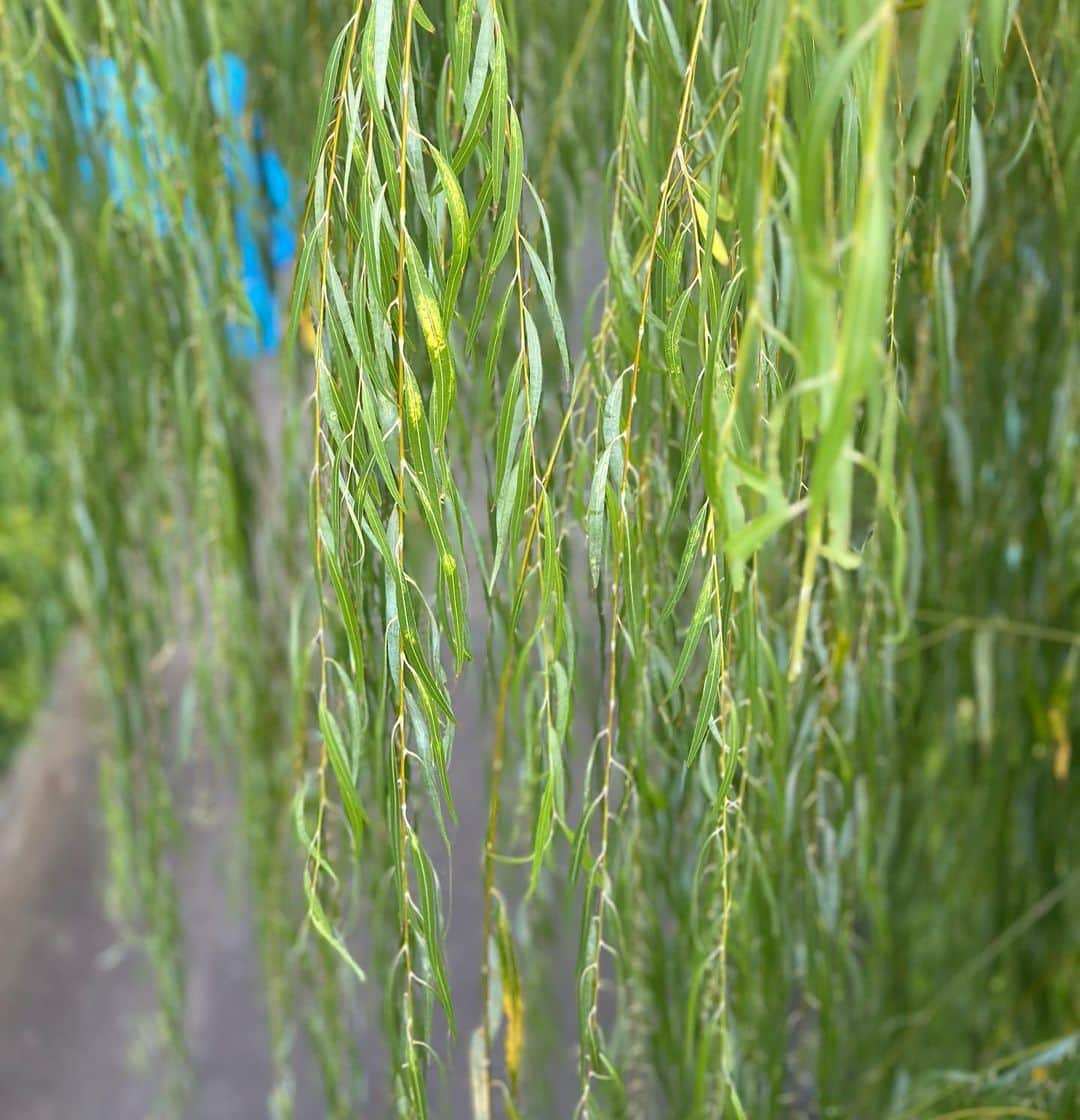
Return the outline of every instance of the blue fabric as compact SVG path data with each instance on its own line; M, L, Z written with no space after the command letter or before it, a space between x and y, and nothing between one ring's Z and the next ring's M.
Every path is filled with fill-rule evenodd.
M222 246L225 257L237 260L239 281L251 311L251 318L225 324L229 350L241 357L256 357L277 351L282 339L282 326L274 294L274 270L290 266L296 252L295 216L290 179L277 153L264 145L263 122L247 110L247 70L239 56L227 52L208 66L208 89L211 106L222 125L221 150L223 169L232 198L234 247ZM77 156L77 173L85 188L92 189L96 164L103 166L109 199L162 238L170 234L170 217L164 198L170 166L185 155L171 138L161 133L160 92L142 67L137 70L129 110L114 59L99 57L92 58L65 90L67 105L78 138L86 150ZM10 144L26 170L45 171L45 153L40 147L35 152L28 137L19 136ZM183 225L187 237L202 237L201 225L189 199L185 206ZM0 159L0 187L14 186L14 176ZM0 129L0 144L8 140Z

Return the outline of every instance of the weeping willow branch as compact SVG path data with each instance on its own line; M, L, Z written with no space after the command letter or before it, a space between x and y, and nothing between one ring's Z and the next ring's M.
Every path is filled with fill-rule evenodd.
M196 1111L185 1030L184 918L170 863L186 815L174 789L197 739L235 778L268 1011L275 1117L292 1115L296 1023L304 1022L328 1116L368 1114L382 1081L394 1116L434 1114L436 1082L466 1060L475 1120L531 1115L757 1117L812 1113L908 1117L1004 1108L1066 1116L1075 1001L1069 982L1077 688L1075 217L1066 188L1080 173L1077 16L1060 0L898 3L893 0L367 0L342 13L275 0L50 4L0 10L0 654L28 648L32 613L9 606L29 552L9 503L53 524L47 549L94 644L116 732L103 780L114 913L153 974L171 1061L170 1109ZM476 814L477 913L456 917L454 934L478 941L479 977L452 975L443 867L458 866L468 822L455 819L455 733L488 783L461 811ZM288 345L278 354L273 286L253 260L294 269ZM170 731L170 693L187 645L195 652L184 744ZM352 1035L357 1007L381 1006L386 1069ZM458 1043L462 992L477 984L481 1018ZM279 194L306 160L307 200L300 215ZM579 914L577 967L560 974L568 915ZM283 398L285 435L263 428L264 392ZM577 1006L577 1061L561 1026L561 1005ZM467 695L480 696L481 726L456 727ZM299 253L273 253L298 217ZM601 271L591 292L561 279Z

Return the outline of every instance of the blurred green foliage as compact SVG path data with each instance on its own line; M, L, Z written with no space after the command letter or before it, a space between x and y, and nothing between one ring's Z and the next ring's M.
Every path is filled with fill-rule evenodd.
M54 464L48 412L35 396L33 376L15 360L0 363L0 516L0 772L7 767L48 687L49 669L69 614L63 586L63 528L67 515L63 485ZM4 270L0 265L0 346L15 358L15 341L5 329L4 305L11 297Z
M55 511L5 503L0 504L0 768L5 767L42 698L47 685L49 668L65 615L54 546L59 520Z

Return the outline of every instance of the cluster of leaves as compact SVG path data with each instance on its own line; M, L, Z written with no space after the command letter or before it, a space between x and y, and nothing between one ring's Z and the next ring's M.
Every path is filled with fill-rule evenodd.
M1075 218L1067 194L1080 175L1080 31L1064 0L924 0L549 0L362 0L340 29L332 12L264 2L257 21L232 4L131 5L131 14L51 0L37 16L0 13L6 89L31 70L56 122L65 68L102 35L130 89L141 61L162 89L160 111L182 142L167 206L178 224L193 199L207 238L160 238L138 208L115 208L64 189L72 142L56 127L46 173L18 161L17 217L2 228L28 359L48 373L54 437L78 540L74 598L96 637L119 732L106 789L118 900L151 956L174 1048L183 1049L178 917L164 853L174 825L158 666L177 626L195 640L205 736L236 763L265 966L280 1115L288 1114L291 1020L306 1015L331 1115L351 1115L363 1097L346 1028L349 1004L378 986L395 1114L425 1117L445 1034L467 1033L474 1117L551 1114L559 1000L577 1001L577 1116L992 1115L1066 1116L1076 1097L1076 868L1077 599L1080 594ZM290 333L309 333L314 360L285 354L281 493L262 492L253 382L222 348L231 307L227 196L202 63L274 19L285 32L257 41L271 75L261 102L287 153L311 152ZM451 783L459 680L486 690L488 774L478 977L451 976L442 867L456 839ZM567 274L604 267L568 340ZM556 975L553 931L577 918L577 966ZM480 985L481 1022L456 1022L455 990ZM7 136L30 128L29 101L8 98ZM289 802L300 855L281 836ZM147 306L147 287L170 291L173 304Z
M1030 193L1056 200L1055 232L1039 245L1072 243L1056 135L1071 141L1068 95L1056 123L1046 99L1046 66L1066 66L1076 31L1052 4L1041 14L1038 64L1009 5L930 5L924 13L885 4L664 4L590 5L556 72L532 66L520 19L545 54L566 30L514 5L454 4L440 23L414 4L361 6L326 81L340 113L313 165L313 267L298 288L329 328L316 359L317 516L344 509L320 540L350 651L365 646L349 607L384 582L373 618L380 716L337 674L348 708L391 728L393 773L362 796L400 811L413 866L399 862L400 958L425 961L418 985L447 1005L418 833L408 817L410 761L437 823L451 742L441 635L460 666L466 647L456 575L475 532L460 488L470 483L475 432L494 432L485 472L493 524L472 560L486 586L494 717L483 933L492 963L506 960L489 915L503 905L492 860L501 839L531 870L515 933L531 943L539 881L580 882L580 1114L711 1115L784 1111L799 1067L825 1108L873 1107L913 1046L911 1012L945 961L971 961L1026 905L1073 887L1056 825L1042 882L986 916L971 939L940 938L914 970L895 954L926 918L908 885L932 874L946 890L944 815L926 845L908 839L905 817L962 778L939 764L954 729L922 723L929 698L920 622L943 612L953 630L975 629L974 692L954 680L946 706L996 710L988 634L1011 629L997 614L1049 620L1055 611L1023 591L1012 612L994 595L967 607L927 588L943 566L928 550L927 513L948 503L918 498L928 460L971 480L976 449L951 397L960 387L954 262L982 243L983 271L995 257L988 203L995 150L1041 138L1046 155ZM541 373L566 361L552 278L573 251L572 219L599 173L606 180L606 268L580 362L560 387ZM1061 324L1037 351L1026 333L1013 342L1075 411L1070 260L1058 256ZM541 184L524 210L552 241L542 210L552 200L561 218L546 257L522 233L519 105L536 111ZM1065 697L1077 642L1063 618L1018 651ZM1075 528L1068 503L1055 505L1060 610L1075 609ZM477 1031L473 1077L477 1114L489 1114L495 1005ZM1076 469L1062 430L1019 492L1029 501L1047 474ZM356 779L371 723L328 751L341 783ZM1068 755L1070 709L1035 687L1030 703L1058 729L1058 758ZM1017 776L979 786L1010 817L1019 812ZM504 1097L517 1102L517 1030L509 1009ZM941 455L926 454L929 400L948 418ZM563 152L562 136L607 135L611 150ZM590 747L573 761L570 711L594 727ZM595 587L600 634L585 634L580 594ZM508 767L517 792L514 823L499 823ZM405 1033L400 1066L418 1083L417 1040ZM423 540L410 573L403 538L411 515ZM586 73L606 37L613 74ZM548 305L550 338L536 326L528 295ZM1068 765L1041 776L1063 803ZM584 640L597 645L599 675L579 663ZM518 98L504 71L503 37L518 68ZM888 1047L889 1075L858 1076ZM341 553L346 517L353 519L355 552ZM985 850L1005 859L1010 843L985 837ZM1044 1021L1068 1022L1069 996L1065 998ZM551 164L560 154L560 188L551 199ZM972 1058L971 1041L937 1053ZM409 1015L411 978L396 992Z
M43 695L53 654L68 614L62 590L62 550L58 546L64 515L64 502L52 489L47 462L50 451L49 410L27 365L17 359L3 364L0 391L0 460L5 466L0 482L0 772L5 768ZM0 345L15 343L0 336ZM9 320L6 308L1 323Z
M67 616L62 587L63 551L59 544L66 514L64 496L54 487L49 462L52 449L51 406L46 384L36 376L31 354L21 350L24 333L16 326L20 319L35 315L36 308L21 304L10 261L0 254L0 427L0 672L0 772L6 767L45 691L50 663ZM6 168L8 153L0 154L0 167ZM0 77L0 91L6 90L8 77Z
M66 615L58 570L56 540L60 512L49 506L30 508L10 495L0 499L0 771L7 764L43 695L53 652L63 628Z
M188 1094L182 927L168 853L182 825L171 792L188 761L195 718L238 784L241 818L236 827L248 862L266 984L278 1113L288 1114L292 1079L290 982L298 967L286 959L299 909L286 824L292 781L293 714L288 691L288 628L270 608L296 581L295 564L302 551L302 517L283 510L303 496L266 492L253 375L228 354L227 327L246 315L233 239L236 182L226 172L232 127L214 109L210 92L225 43L237 44L253 13L249 5L49 3L0 8L0 75L4 180L0 188L0 251L4 316L0 384L13 391L3 404L34 437L43 471L35 481L25 478L22 444L4 444L3 489L25 482L24 504L45 494L61 526L51 533L44 518L31 523L44 572L66 565L72 607L92 637L116 737L101 769L104 814L110 845L110 902L125 939L144 951L159 997L162 1034L172 1056L167 1095L179 1112ZM257 20L299 30L264 55L261 82L291 66L295 101L312 113L317 91L301 46L310 36L290 5L266 3ZM89 89L85 111L94 124L76 128L77 83L107 62L113 84ZM182 679L185 641L197 655L175 719L173 680ZM286 400L293 389L268 370L258 388Z

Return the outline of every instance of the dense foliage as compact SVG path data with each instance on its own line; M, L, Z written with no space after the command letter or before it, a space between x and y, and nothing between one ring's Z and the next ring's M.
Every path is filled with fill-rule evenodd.
M1067 0L545 0L362 0L351 13L327 4L49 0L0 8L4 485L31 432L38 466L17 508L48 510L24 544L0 513L0 543L68 566L71 604L93 636L117 734L102 779L115 916L147 952L174 1061L171 1105L186 1108L182 923L167 854L179 828L173 773L192 724L237 780L275 1067L274 1115L290 1115L298 1026L316 1058L329 1116L355 1115L377 1074L397 1116L427 1116L450 1035L467 1038L474 1117L555 1115L550 1083L568 1070L581 1117L1070 1116L1080 1094L1076 773L1080 589L1076 188L1080 171L1080 28ZM235 174L238 145L273 143L309 193L295 210L299 239L287 342L279 362L238 357L235 332L257 311L237 245L251 187ZM488 770L478 977L453 974L446 961L454 754L482 750ZM179 642L197 654L180 721L172 720L160 679ZM379 1016L390 1058L381 1074L349 1037L358 1002ZM249 61L248 102L224 114L219 90L236 55ZM469 681L485 695L484 725L455 736L457 697ZM557 975L555 944L567 921L578 931L575 974ZM481 1023L455 1017L455 992L479 984ZM576 1048L559 1036L559 1005L577 1002ZM95 102L105 58L120 114Z

